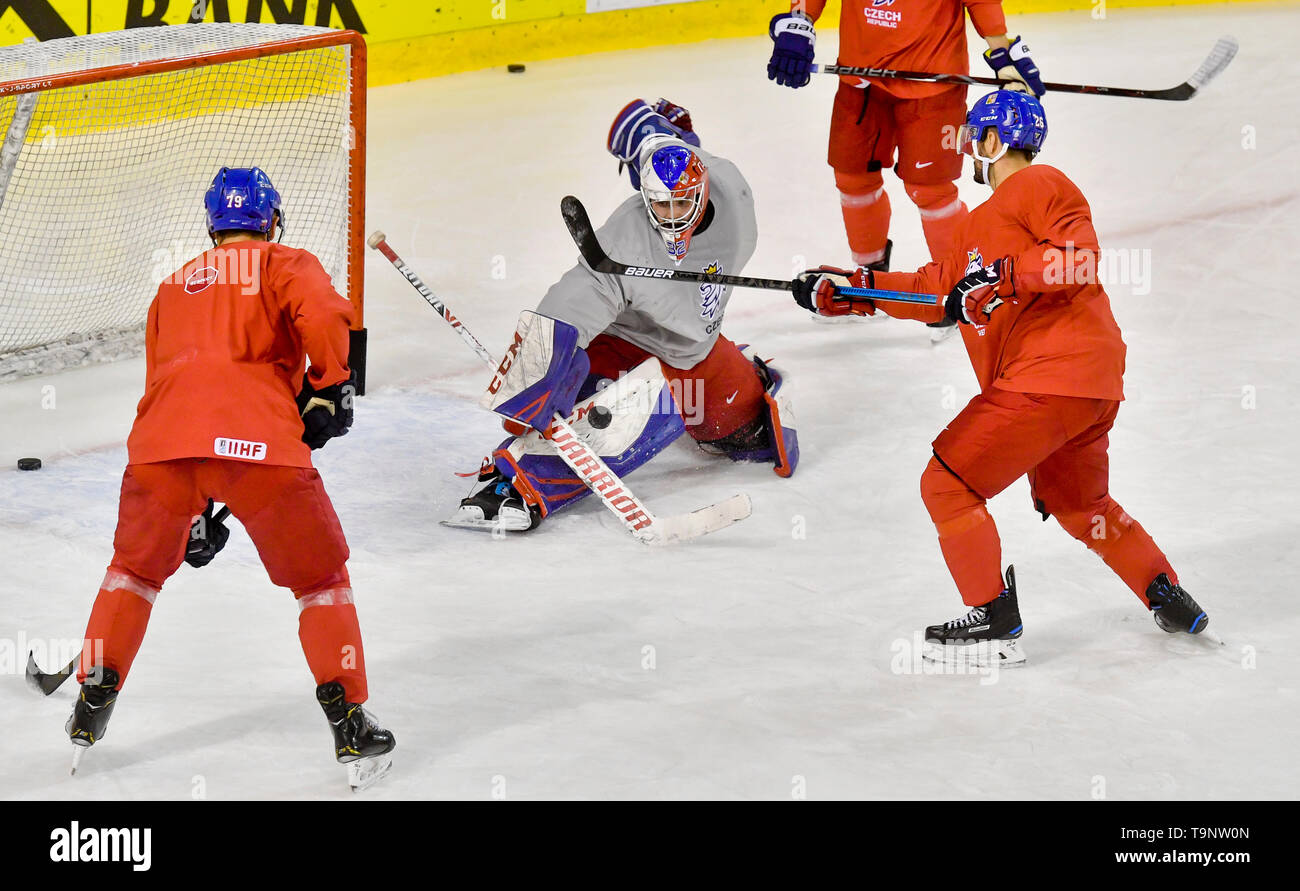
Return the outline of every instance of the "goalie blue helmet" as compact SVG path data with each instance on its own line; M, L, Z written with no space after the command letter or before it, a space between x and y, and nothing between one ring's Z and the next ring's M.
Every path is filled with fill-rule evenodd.
M284 231L284 219L280 195L265 172L258 167L244 168L223 167L215 177L205 196L205 204L209 234L215 241L216 233L235 230L257 232L269 237L277 217L281 238Z

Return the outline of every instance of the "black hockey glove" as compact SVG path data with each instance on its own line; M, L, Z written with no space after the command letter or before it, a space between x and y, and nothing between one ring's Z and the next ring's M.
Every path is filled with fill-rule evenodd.
M302 390L296 399L304 426L303 441L313 450L323 447L331 438L346 435L353 422L353 403L356 393L356 375L353 371L348 380L316 390L311 387L308 376L304 375Z
M205 567L225 545L230 533L223 521L229 514L229 508L225 506L214 516L214 502L209 498L207 506L202 514L194 518L190 532L190 537L186 547L185 562L197 568Z

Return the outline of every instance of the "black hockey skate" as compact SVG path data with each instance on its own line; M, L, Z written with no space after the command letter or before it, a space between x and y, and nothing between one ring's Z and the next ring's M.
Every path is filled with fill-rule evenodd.
M89 674L81 687L73 711L65 725L65 729L74 745L72 773L75 774L85 749L103 738L116 701L119 676L115 669L99 668Z
M923 654L926 661L948 665L962 665L972 668L986 668L991 666L1012 667L1024 664L1026 656L1018 644L1023 628L1018 608L1014 568L1009 566L1006 572L1006 587L1000 595L989 603L972 608L965 616L926 629Z
M527 531L536 527L542 518L540 509L526 504L514 486L497 469L493 468L484 476L479 476L486 484L478 491L461 501L456 514L441 523L449 527L472 528L518 532Z
M325 713L333 734L336 759L349 767L349 783L355 792L371 785L387 773L392 763L389 753L395 748L395 738L391 732L379 726L360 704L346 702L344 687L335 680L318 686L316 692L317 698Z
M1200 634L1208 625L1208 616L1188 593L1179 586L1171 582L1165 573L1161 573L1148 587L1145 593L1157 626L1169 633L1185 632L1191 634Z
M876 271L883 272L889 272L893 244L892 240L887 239L885 250L883 258L873 263L866 265L866 268Z

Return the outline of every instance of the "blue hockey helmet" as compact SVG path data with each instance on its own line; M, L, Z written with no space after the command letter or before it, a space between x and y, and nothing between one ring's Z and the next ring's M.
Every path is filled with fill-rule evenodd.
M1047 134L1046 114L1041 103L1034 95L1011 90L998 90L979 99L969 111L959 144L962 150L990 163L998 159L983 159L977 153L979 143L988 128L996 129L1004 148L1022 150L1033 156L1041 150Z
M278 214L280 236L283 237L284 221L280 195L265 172L258 167L244 168L223 167L215 177L205 196L205 204L209 235L215 239L216 233L235 230L257 232L269 236Z

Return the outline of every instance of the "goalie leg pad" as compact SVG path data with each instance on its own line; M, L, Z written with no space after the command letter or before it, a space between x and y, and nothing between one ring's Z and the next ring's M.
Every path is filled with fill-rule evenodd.
M585 352L577 346L579 333L573 325L529 311L521 313L514 339L500 363L486 392L480 400L480 406L511 420L539 429L546 429L556 413L567 417L572 411L576 397L590 370L589 360Z
M613 472L621 478L651 459L684 433L685 426L666 380L651 371L656 362L652 360L595 394L578 407L569 420L575 432L598 453ZM496 468L507 476L527 503L539 507L543 517L579 501L591 492L537 432L504 442L494 453Z
M792 476L797 466L799 458L798 437L785 374L759 358L752 347L744 346L741 353L751 361L764 387L763 400L751 434L757 434L760 426L764 435L756 435L745 438L758 440L759 444L720 441L700 444L735 461L773 462L775 473L785 478Z

